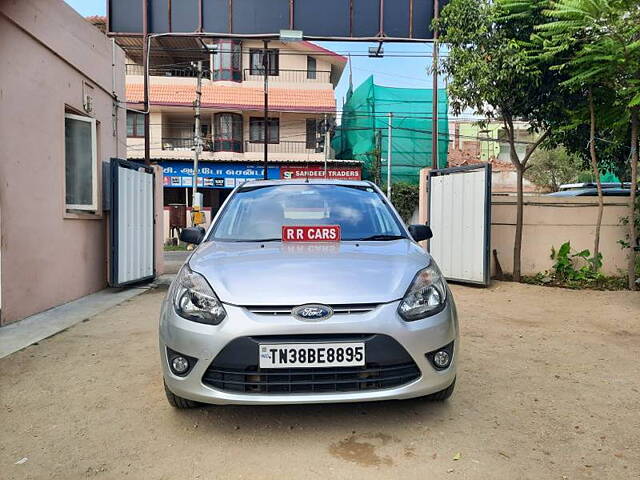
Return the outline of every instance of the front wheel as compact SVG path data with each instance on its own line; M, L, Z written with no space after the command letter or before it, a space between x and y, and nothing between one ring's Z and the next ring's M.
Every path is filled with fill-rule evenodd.
M456 379L454 378L453 382L446 388L442 390L426 396L424 398L429 401L445 401L451 396L453 392L455 387Z
M203 405L197 402L180 397L176 395L168 389L165 381L164 384L164 388L167 400L171 406L177 409L190 409L199 407Z

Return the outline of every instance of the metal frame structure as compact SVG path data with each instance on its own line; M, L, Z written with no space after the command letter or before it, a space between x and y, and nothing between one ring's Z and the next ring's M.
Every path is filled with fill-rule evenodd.
M118 269L120 252L119 235L120 206L118 197L119 185L118 169L121 167L138 171L142 170L152 175L152 216L155 211L155 197L153 190L155 183L155 174L153 168L136 163L116 158L111 158L109 167L110 171L110 212L109 221L110 233L109 237L110 249L109 285L113 287L119 287L151 280L156 277L155 253L155 240L152 240L152 253L153 271L152 275L124 282L119 282ZM152 239L155 233L152 229Z
M279 39L280 29L297 30L305 30L305 26L310 26L311 18L297 18L297 13L309 7L309 0L269 0L269 6L265 7L270 11L280 10L282 14L286 10L287 19L278 19L278 30L271 32L253 33L239 30L234 24L234 20L239 20L233 14L243 9L254 7L257 3L251 4L251 0L182 0L178 3L174 0L141 0L140 10L135 13L143 20L139 31L112 31L112 17L117 9L112 7L112 3L124 2L130 8L137 0L107 0L107 33L111 36L139 36L156 33L204 33L211 37L234 38L248 38L268 40ZM327 41L415 42L423 42L433 40L429 33L430 20L436 17L439 7L439 0L357 0L329 0L322 3L318 8L335 13L342 12L347 18L334 17L337 25L339 18L343 25L343 30L348 30L348 35L304 35L304 40ZM190 18L189 23L193 28L186 32L184 28L176 28L173 22L178 5L184 10L188 9L195 18ZM223 21L216 26L225 26L217 31L206 29L209 16L204 10L216 8L223 12ZM159 11L153 11L153 20L159 24L159 28L149 29L149 4ZM398 12L407 13L404 26L397 20ZM377 19L366 18L366 14L377 13ZM415 34L424 26L425 36ZM374 32L377 27L376 34L362 34L363 30ZM274 22L272 18L265 19L265 23ZM396 35L400 28L405 35ZM428 3L432 3L433 9L429 8Z
M303 35L303 40L322 41L336 41L379 42L380 48L384 42L433 42L433 59L432 162L432 168L437 169L438 165L438 87L438 30L431 30L431 21L438 19L440 8L448 0L431 0L432 10L428 8L424 24L420 23L432 36L416 37L417 10L419 6L424 7L428 0L385 0L356 0L332 0L322 4L325 9L335 8L340 4L345 8L348 1L349 32L351 36L331 36ZM197 21L194 31L173 31L173 14L175 5L169 0L140 0L142 32L115 32L111 30L112 2L125 0L106 0L107 22L107 35L114 37L143 37L144 100L142 112L145 116L144 149L145 164L150 166L150 142L149 61L152 38L177 37L197 38L206 51L202 38L227 38L262 39L267 47L269 40L276 40L280 38L280 32L261 33L234 33L234 6L248 5L250 0L192 0L197 6ZM204 3L226 6L227 32L209 32L204 29ZM377 34L370 36L358 35L357 28L358 12L378 1ZM386 7L393 10L407 8L407 37L388 36L385 31L385 17L391 15ZM169 31L151 32L149 26L150 22L149 7L150 2L154 5L166 5L166 24ZM296 6L309 0L279 0L281 4L288 3L288 24L280 26L293 30L304 27L296 22ZM265 129L267 125L268 105L268 78L265 78ZM268 165L268 146L265 144L265 173ZM135 0L127 0L127 5L135 4ZM188 5L186 1L181 3L184 9ZM153 18L157 17L153 11Z
M490 269L491 229L491 191L492 169L490 163L486 163L478 165L472 165L433 170L429 171L428 186L429 197L428 202L428 218L430 223L432 216L432 177L441 176L484 169L486 190L484 199L485 219L483 246L483 258L484 278L482 282L477 282L464 279L452 278L447 277L447 279L456 282L476 284L489 287L491 274ZM431 242L427 241L427 250L431 252ZM437 235L438 231L433 233Z

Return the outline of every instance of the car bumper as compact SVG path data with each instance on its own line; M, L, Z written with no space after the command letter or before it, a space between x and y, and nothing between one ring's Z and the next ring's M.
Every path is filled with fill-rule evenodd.
M403 321L397 314L398 301L381 305L371 312L355 314L335 315L328 320L316 323L308 323L297 320L290 316L274 316L255 314L241 307L225 305L228 316L219 326L213 326L196 323L179 317L169 302L165 300L161 314L159 335L161 360L165 382L171 392L186 399L213 404L288 404L350 402L413 398L428 395L447 388L455 379L458 347L458 324L455 306L449 294L447 306L443 311L426 319L410 322ZM242 337L304 335L347 335L364 333L389 336L401 345L411 357L420 371L420 377L398 387L362 391L321 393L242 393L219 390L203 383L203 376L218 354L232 341ZM170 371L167 355L167 347L175 351L198 360L187 376L180 377ZM454 341L453 357L449 367L443 370L436 370L425 355L446 345Z

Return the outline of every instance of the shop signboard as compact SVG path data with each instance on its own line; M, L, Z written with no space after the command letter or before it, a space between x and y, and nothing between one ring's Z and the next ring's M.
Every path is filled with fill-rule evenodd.
M317 165L319 166L284 166L280 167L280 178L289 180L302 179L322 179L357 180L361 179L361 166L339 167L332 167L327 169L327 175L325 176L324 166Z
M264 167L255 164L227 163L200 162L198 169L198 188L213 189L232 189L248 180L263 179L264 175ZM164 183L164 188L181 188L193 186L193 162L164 161L159 163L163 167ZM268 179L281 179L279 166L268 166Z

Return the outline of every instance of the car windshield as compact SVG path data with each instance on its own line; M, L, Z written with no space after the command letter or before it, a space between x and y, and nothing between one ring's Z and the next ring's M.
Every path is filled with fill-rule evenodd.
M398 220L380 194L371 187L362 186L300 184L290 184L240 188L229 201L213 229L208 240L227 241L278 241L282 239L282 226L307 226L340 225L342 240L363 240L382 241L407 238Z

